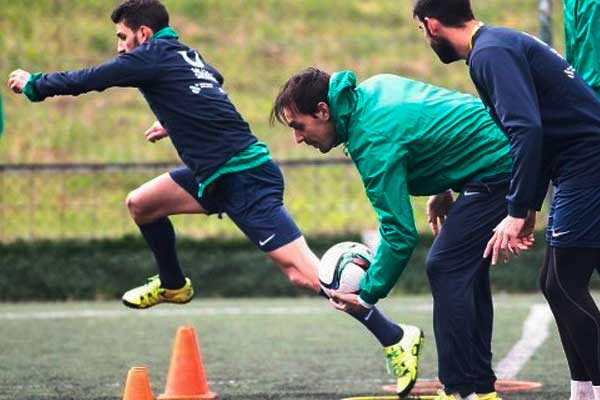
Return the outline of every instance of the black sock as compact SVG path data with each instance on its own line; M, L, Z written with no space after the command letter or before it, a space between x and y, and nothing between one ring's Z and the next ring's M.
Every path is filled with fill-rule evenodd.
M386 317L377 307L374 307L362 315L348 313L367 328L377 339L384 347L390 346L397 343L402 339L404 332L400 326ZM321 288L319 295L328 299L330 298L325 291Z
M164 218L148 224L138 226L143 236L153 253L158 266L161 283L161 287L168 289L179 289L185 285L185 278L179 264L175 248L175 234L173 226L168 218Z
M361 315L350 314L370 331L384 347L390 346L396 344L402 339L404 332L400 326L386 317L377 307L374 307Z

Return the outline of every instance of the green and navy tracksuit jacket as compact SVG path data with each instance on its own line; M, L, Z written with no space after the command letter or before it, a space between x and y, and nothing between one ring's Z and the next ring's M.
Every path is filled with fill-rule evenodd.
M224 80L221 74L204 60L197 51L179 42L177 33L168 27L155 33L151 40L126 53L121 54L109 61L100 65L75 71L59 72L46 74L34 73L24 88L24 93L31 101L41 101L48 97L59 95L77 95L92 91L102 91L111 87L137 87L144 96L158 120L168 132L171 140L184 164L193 171L200 185L200 191L221 174L235 172L255 167L270 159L267 147L256 139L247 123L236 110L222 87Z
M481 101L474 97L393 75L377 75L358 85L355 74L351 72L338 72L331 76L328 99L339 142L344 144L363 181L367 196L378 215L380 243L372 264L361 283L360 301L370 306L390 293L407 263L418 240L410 198L411 195L429 195L441 193L450 188L459 191L469 181L510 173L512 163L508 141L489 116Z
M564 23L566 56L567 60L590 86L600 95L600 0L564 0Z

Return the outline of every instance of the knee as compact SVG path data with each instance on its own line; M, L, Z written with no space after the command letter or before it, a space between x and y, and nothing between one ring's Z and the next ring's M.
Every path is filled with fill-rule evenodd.
M539 279L538 284L541 291L543 295L546 299L548 298L547 291L547 285L548 287L546 276L543 274L542 274Z
M540 288L544 296L549 304L555 304L561 301L564 296L563 292L557 282L553 280L548 279L540 282Z
M141 224L151 222L147 220L150 213L147 205L145 199L145 197L142 191L137 189L128 194L126 200L126 204L130 214L136 223Z

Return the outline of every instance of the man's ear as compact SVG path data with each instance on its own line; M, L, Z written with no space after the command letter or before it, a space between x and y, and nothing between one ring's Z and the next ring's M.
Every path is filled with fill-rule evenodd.
M318 114L321 118L325 120L329 120L331 118L330 111L328 104L324 102L319 102L317 106Z
M137 35L138 33L138 41L141 43L139 44L144 43L150 40L154 34L153 30L147 26L143 25L138 29Z
M442 31L444 28L443 24L437 19L436 18L426 17L424 20L424 25L426 29L430 36L436 37L441 35Z

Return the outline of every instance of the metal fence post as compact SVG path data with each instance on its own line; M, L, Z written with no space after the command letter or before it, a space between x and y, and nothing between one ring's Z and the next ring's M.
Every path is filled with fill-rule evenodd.
M546 43L550 46L553 46L552 22L553 4L552 0L539 0L539 9L540 31L540 38Z
M540 39L552 47L553 45L552 21L553 7L553 0L539 0L539 10L540 32ZM554 190L552 185L550 185L547 192L546 197L546 202L551 203Z

